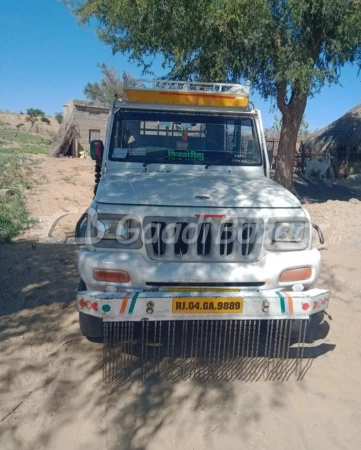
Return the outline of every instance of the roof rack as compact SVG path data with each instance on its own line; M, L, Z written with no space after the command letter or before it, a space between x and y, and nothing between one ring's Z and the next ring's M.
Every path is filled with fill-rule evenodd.
M154 103L199 106L228 107L234 107L247 108L249 104L249 96L250 82L248 81L246 85L223 83L211 83L184 81L156 80L135 79L125 76L124 79L124 91L126 100L130 102Z

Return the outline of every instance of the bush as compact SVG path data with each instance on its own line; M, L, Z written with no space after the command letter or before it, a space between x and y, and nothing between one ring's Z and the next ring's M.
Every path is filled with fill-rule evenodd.
M58 123L61 124L63 120L63 113L59 112L58 112L55 114L55 118Z
M8 196L0 197L0 241L8 243L10 242L12 238L19 234L31 224L35 221L31 219L24 205L20 192L16 192L15 194Z
M46 117L41 117L41 122L43 122L49 125L50 125L50 120Z
M29 178L30 172L29 162L26 158L15 155L6 155L0 153L0 188L11 188L13 193L0 198L0 241L5 242L10 242L13 237L35 222L29 215L22 200L21 189L26 188L30 186Z

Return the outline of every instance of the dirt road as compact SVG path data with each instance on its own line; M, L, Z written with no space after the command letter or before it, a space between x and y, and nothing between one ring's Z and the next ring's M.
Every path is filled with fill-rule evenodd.
M0 449L103 450L238 449L359 449L361 437L361 352L358 342L361 284L360 267L361 255L361 202L355 199L358 193L332 188L332 199L341 193L342 200L324 201L327 193L308 206L314 221L323 227L326 239L322 252L324 263L319 286L332 288L330 332L326 338L313 345L307 373L302 380L275 381L208 383L187 382L120 385L106 386L101 382L102 347L84 340L79 334L74 299L78 281L76 266L76 245L42 244L38 238L58 211L66 213L87 207L92 196L93 180L93 164L89 161L38 157L41 162L34 168L34 176L45 180L28 193L27 202L32 215L42 218L37 228L30 230L10 245L0 245L1 277L0 298ZM60 219L53 239L60 241L71 236L78 212Z

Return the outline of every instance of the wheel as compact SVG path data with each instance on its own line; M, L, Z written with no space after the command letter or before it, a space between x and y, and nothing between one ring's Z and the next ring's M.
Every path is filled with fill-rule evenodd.
M93 342L103 342L103 320L100 318L94 317L84 313L79 312L79 322L80 330L84 337ZM86 291L87 289L86 285L82 279L81 279L78 287L78 291Z
M329 325L324 319L324 314L322 311L315 314L311 315L308 321L305 339L305 343L312 343L318 340L323 339L326 337L329 331ZM296 340L298 339L300 326L300 321L294 319L292 326L291 333L291 337Z

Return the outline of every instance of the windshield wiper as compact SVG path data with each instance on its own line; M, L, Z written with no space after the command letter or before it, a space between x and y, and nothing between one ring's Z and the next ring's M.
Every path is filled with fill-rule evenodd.
M210 166L218 164L222 162L228 161L236 157L239 159L243 159L245 158L241 155L236 155L232 153L228 153L227 155L222 158L220 158L212 162L211 162L205 166L205 169L208 169Z
M143 165L144 169L145 168L150 164L154 164L168 159L168 156L162 156L164 157L160 157L154 160L148 162L144 162Z

